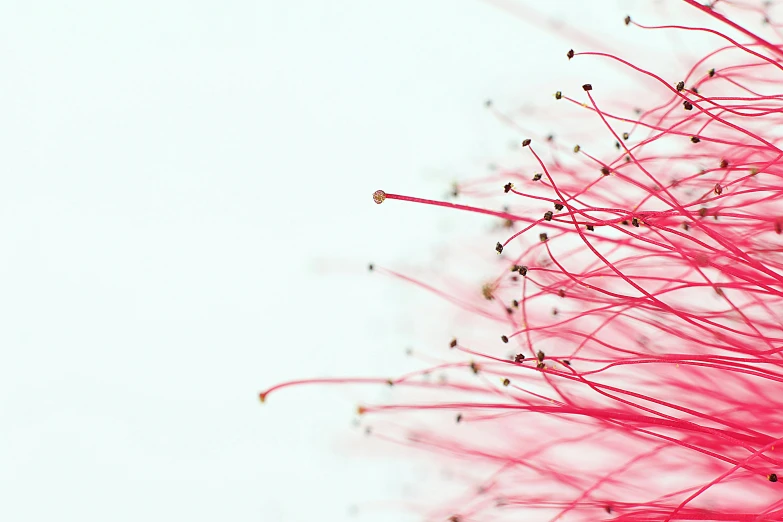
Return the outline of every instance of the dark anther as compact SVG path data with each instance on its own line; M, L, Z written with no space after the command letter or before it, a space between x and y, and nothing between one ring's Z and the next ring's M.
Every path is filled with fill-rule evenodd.
M700 138L696 136L694 136L690 138L693 143L698 143L700 142Z
M626 16L624 19L624 22L627 27L629 25L631 21L631 17L630 16Z
M502 334L501 339L503 343L508 343L509 341L508 337Z
M566 295L564 290L563 289L559 289L558 292L559 297L564 298L565 296Z
M562 97L562 92L560 91L556 91L555 95L555 99L558 100L560 100Z
M686 231L688 231L690 227L688 223L687 222L683 222L682 224L682 228Z
M485 107L491 107L492 105L492 100L488 99L487 99L484 104L485 104Z
M534 181L539 181L542 177L542 173L535 173L532 179Z
M547 221L551 221L553 216L553 212L551 211L546 211L544 215L544 219Z
M564 208L563 204L559 202L555 202L554 205L555 210L560 211Z
M495 249L498 254L501 254L503 250L503 246L502 244L498 242L496 245Z
M513 184L509 182L505 185L504 186L504 192L507 193L513 188Z
M584 84L582 87L584 91L591 91L592 89L592 85L590 84Z
M620 143L619 142L615 142L615 146L618 151L621 147Z
M480 369L477 363L471 361L470 366L471 369L474 374L478 374Z
M455 338L451 340L450 345L449 343L450 348L453 348L457 346L457 339Z
M601 168L601 172L604 176L608 176L610 174L610 170L605 166Z
M516 363L521 363L525 360L525 356L522 354L517 354L516 356L515 354L514 361Z
M676 85L676 89L679 93L680 92L684 89L685 86L684 81L679 81Z
M627 220L623 220L621 223L624 225L628 226L629 225L629 221Z
M528 269L526 266L519 266L518 271L520 275L525 276L527 275Z
M715 73L715 69L713 68L708 71L709 78L710 77L714 77Z
M368 266L368 270L371 271L375 270L374 269L374 266L371 262Z
M543 362L545 355L543 351L539 350L536 355L537 358L539 362Z
M772 473L768 475L767 478L770 482L777 482L778 479L777 474L773 473Z
M580 151L580 147L579 145L575 145L573 151L574 149L574 153L578 153Z
M705 207L701 207L698 212L700 217L705 217L707 214L707 208Z
M695 94L698 94L698 89L694 86L695 87L691 87L690 90L692 92Z
M459 423L461 422L463 417L461 413L456 415L456 422Z
M567 53L567 57L569 60L573 58L574 57L574 53L573 49L570 49Z
M586 225L586 229L589 231L594 231L594 227L595 226L587 224L589 225Z
M722 168L726 168L729 166L729 162L725 159L722 159L720 163L720 167Z
M565 359L562 361L565 365L570 367L571 365L570 361L566 359Z
M685 110L689 110L689 111L693 109L693 106L691 102L686 100L687 101L683 102L683 106Z
M529 144L530 146L531 140L529 139L525 139L522 141L522 145L523 147L527 147Z
M483 296L486 300L490 300L490 301L495 299L495 297L493 293L496 287L491 284L488 283L483 285L481 291Z
M632 225L635 227L639 227L640 225L638 218L634 217L632 220Z
M519 306L519 302L516 300L512 300L512 305L514 308L518 308Z
M506 387L510 385L510 380L507 378L505 378L502 382L503 386L507 386Z
M539 236L540 241L542 242L546 242L548 239L548 235L545 233L541 233Z
M624 132L622 135L623 140L628 140L629 138L629 134L628 132Z
M718 183L717 183L714 188L713 191L716 195L721 195L723 191L723 190L722 186Z

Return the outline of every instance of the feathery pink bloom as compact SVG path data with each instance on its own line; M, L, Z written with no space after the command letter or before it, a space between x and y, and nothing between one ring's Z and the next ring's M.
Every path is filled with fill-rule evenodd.
M433 506L432 519L464 522L484 520L749 521L783 520L783 415L783 111L783 47L732 21L729 7L755 9L764 16L766 7L725 1L709 8L693 0L682 0L746 38L741 42L713 29L680 26L648 27L626 17L625 24L643 29L703 32L723 45L694 64L684 77L673 80L624 60L621 54L568 51L567 59L607 59L652 82L652 93L629 101L615 98L610 84L586 84L574 93L556 92L557 103L567 103L601 121L606 135L576 146L540 135L520 142L529 167L501 169L482 179L458 185L458 203L376 191L374 203L409 202L497 217L504 235L480 245L496 265L497 273L470 294L459 281L434 283L376 266L375 271L417 285L448 300L482 327L469 341L444 341L445 354L425 370L393 378L313 379L280 384L261 393L262 402L271 391L294 384L361 383L393 385L400 402L361 405L359 413L367 418L395 420L375 435L400 444L423 448L489 473L467 494L446 507ZM437 381L426 377L437 369L446 377ZM662 103L644 104L663 95Z

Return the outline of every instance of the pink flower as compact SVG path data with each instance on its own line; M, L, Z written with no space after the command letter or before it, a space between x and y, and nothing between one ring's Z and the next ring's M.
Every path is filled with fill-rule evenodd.
M431 450L486 472L472 493L436 511L436 519L458 521L539 519L645 521L686 520L783 521L783 491L777 477L783 470L783 151L780 147L783 116L783 48L732 21L729 15L710 7L683 0L748 38L744 44L714 29L678 26L646 27L627 17L625 24L648 30L694 31L723 40L723 46L699 60L683 78L671 80L609 53L568 51L567 58L613 60L631 73L653 81L650 93L617 94L605 83L586 84L575 93L557 92L554 99L591 112L604 125L605 135L575 146L542 136L523 139L520 149L530 167L503 169L480 181L459 185L459 204L377 191L374 202L404 201L493 216L506 234L479 246L496 265L497 273L473 292L451 291L465 283L440 286L379 267L375 271L411 282L454 302L477 327L467 340L444 341L444 358L426 370L394 378L311 380L283 383L261 394L296 383L390 383L402 395L399 402L361 406L359 413L369 418L396 417L394 426L375 432L392 441ZM441 381L425 378L434 370L445 372Z

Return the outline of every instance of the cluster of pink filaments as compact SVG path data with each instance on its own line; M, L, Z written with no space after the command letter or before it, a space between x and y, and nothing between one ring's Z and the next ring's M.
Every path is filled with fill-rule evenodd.
M449 354L462 357L399 378L313 380L285 383L266 391L304 382L379 383L410 390L403 403L361 406L362 415L424 415L403 432L382 432L381 436L492 470L472 491L432 517L441 520L601 520L632 521L698 520L783 521L783 148L783 49L753 34L711 9L686 0L749 38L745 45L716 31L676 26L679 30L702 31L723 39L725 46L699 60L682 80L665 79L611 54L568 52L568 59L589 55L617 62L655 82L667 99L653 107L628 111L595 83L573 97L557 92L556 98L592 112L610 134L615 154L592 155L587 148L536 138L521 142L533 169L500 169L489 177L459 186L460 197L480 200L492 192L503 198L504 210L376 192L373 201L401 200L490 215L502 220L508 232L497 244L482 246L503 264L501 272L467 299L380 267L375 270L410 281L446 297L496 326L480 348L453 339ZM448 370L449 377L438 381L425 378L434 370ZM642 27L627 17L626 24Z

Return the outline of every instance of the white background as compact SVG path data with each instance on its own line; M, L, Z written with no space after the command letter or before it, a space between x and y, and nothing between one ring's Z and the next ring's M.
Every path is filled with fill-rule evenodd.
M519 136L503 128L482 106L486 97L511 110L548 100L564 84L573 89L589 80L592 65L566 62L570 29L549 27L557 17L520 10L523 19L482 1L138 1L132 2L0 2L0 318L0 519L9 521L174 520L204 521L405 520L385 503L413 490L425 463L386 460L359 448L364 438L351 426L356 400L379 392L311 387L280 391L261 406L256 393L273 383L292 378L338 375L386 375L405 369L404 347L426 333L413 292L366 272L369 260L389 266L428 258L428 249L451 223L444 213L402 204L373 205L370 194L376 189L439 198L459 177L474 175ZM622 17L640 2L562 2L539 3L603 42L623 38ZM545 121L529 124L546 133Z

